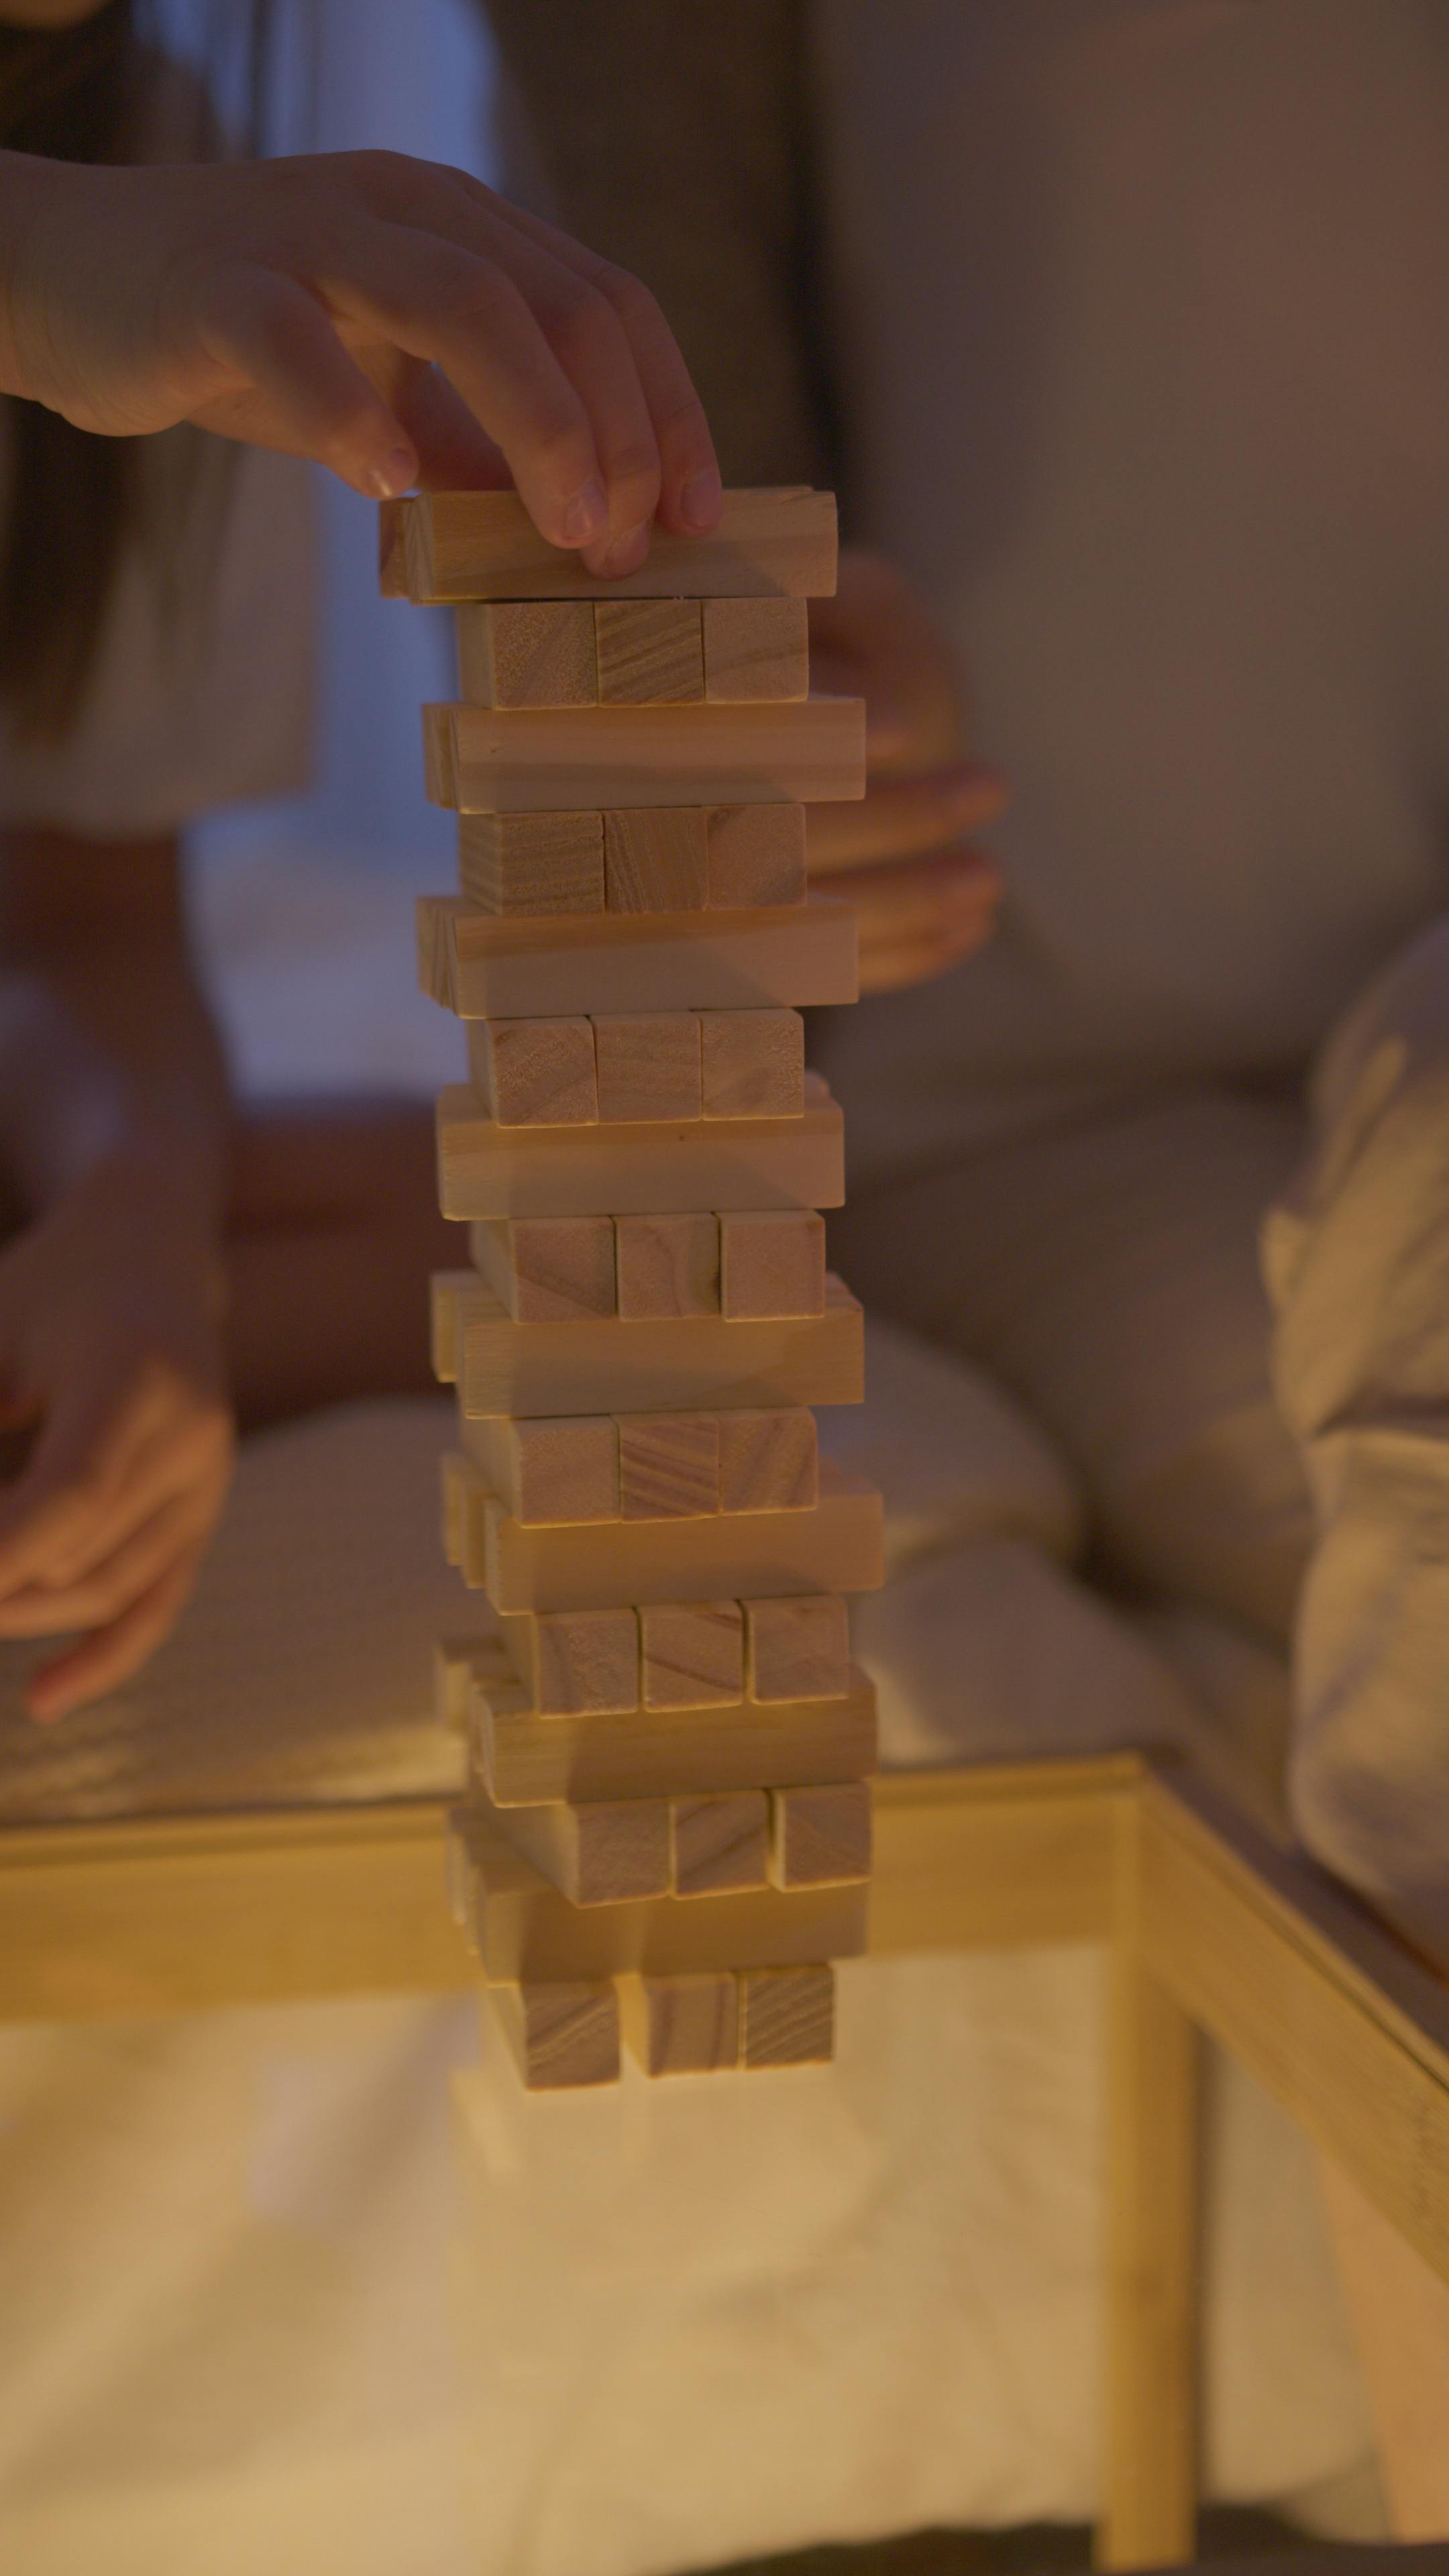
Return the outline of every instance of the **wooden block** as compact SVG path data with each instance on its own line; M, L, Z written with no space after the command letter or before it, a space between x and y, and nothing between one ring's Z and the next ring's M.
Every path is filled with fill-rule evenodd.
M702 807L640 807L608 812L603 817L606 906L611 913L671 914L700 910L706 904L708 884L708 812Z
M833 1967L825 1963L796 1967L742 1971L739 1977L741 2063L750 2069L830 2062L834 2048L835 1982Z
M863 1389L862 1310L840 1283L832 1279L821 1316L728 1323L719 1316L682 1316L649 1323L592 1319L536 1325L515 1323L476 1272L440 1273L434 1292L434 1368L443 1383L457 1383L465 1415L686 1411L860 1402Z
M486 1671L498 1679L501 1665L506 1676L507 1659L496 1637L472 1634L439 1638L433 1647L434 1704L440 1722L465 1733L472 1725L474 1683Z
M822 896L768 910L675 913L667 916L612 912L576 920L563 916L543 922L493 917L455 897L430 895L417 905L417 948L420 986L439 1004L465 1018L551 1016L607 1011L833 1005L858 999L857 931L854 910L847 902Z
M528 1526L619 1519L620 1511L617 1431L610 1416L593 1415L555 1418L459 1417L459 1447L480 1473L484 1485L516 1519Z
M449 706L425 704L422 709L424 779L426 796L435 804L456 810L460 803L456 740Z
M706 904L713 909L776 907L803 903L807 890L805 810L801 804L736 805L713 808L708 815Z
M847 1686L850 1666L848 1610L839 1593L822 1592L793 1599L774 1597L744 1600L747 1642L747 1686L751 1697L763 1701L837 1697Z
M632 1124L699 1119L702 1113L701 1031L699 1015L688 1013L608 1015L595 1019L594 1028L600 1122Z
M719 1314L719 1220L714 1214L647 1215L615 1218L618 1314L625 1320L655 1320L669 1317Z
M813 1508L818 1500L818 1433L813 1413L803 1407L727 1411L719 1417L721 1510L730 1513Z
M589 603L522 600L459 607L455 618L460 697L467 702L494 708L547 708L596 704L599 696L593 613Z
M809 691L808 613L804 599L709 599L703 602L702 623L705 695L712 701L725 702L804 699Z
M590 573L578 554L556 548L540 536L515 492L422 493L384 506L382 559L390 596L404 595L421 604L493 599L748 596L810 597L834 594L837 562L836 512L833 494L793 487L727 490L720 524L707 536L678 536L652 528L649 554L635 573L611 580Z
M463 1893L471 1936L489 1982L592 1978L627 1972L658 1974L692 1972L729 1965L778 1967L860 1954L867 1936L868 1892L858 1886L785 1892L772 1888L681 1901L674 1897L576 1909L507 1841L485 1808L470 1803L450 1818L451 1879Z
M462 897L493 917L598 915L605 905L603 816L595 811L458 815L459 879Z
M766 1598L785 1594L874 1589L884 1578L880 1495L863 1480L827 1465L822 1467L820 1499L814 1510L591 1523L574 1526L524 1526L487 1490L470 1492L464 1526L461 1567L466 1583L486 1590L496 1611L506 1612L604 1606L611 1602L684 1602L703 1597Z
M458 704L426 709L426 784L431 801L465 812L708 806L854 799L865 793L864 701L820 695L795 703L736 706L605 706L571 709L498 710Z
M700 1014L703 1117L795 1118L804 1114L804 1023L795 1010L769 1009Z
M738 1600L721 1600L642 1607L639 1614L642 1658L642 1706L647 1709L693 1709L726 1706L743 1698L743 1617Z
M868 1880L872 1855L872 1804L870 1782L862 1780L828 1786L776 1790L771 1797L771 1878L778 1887L791 1888Z
M721 1312L727 1317L808 1316L822 1313L825 1290L825 1230L822 1218L809 1212L770 1212L721 1214Z
M623 2042L645 2074L651 2077L715 2072L735 2066L738 2055L738 1999L734 1973L728 1969L673 1976L627 1976L618 1981Z
M673 1852L670 1801L659 1797L623 1801L517 1807L494 1815L499 1829L571 1903L582 1906L623 1902L668 1894L672 1884Z
M716 1414L650 1413L618 1417L621 1516L627 1521L716 1514L720 1509L719 1418Z
M574 2089L618 2081L620 2066L620 2027L617 1995L611 1979L486 1986L486 2009L506 2040L528 2090Z
M470 1230L470 1251L475 1265L511 1317L517 1322L547 1322L611 1316L617 1311L614 1221L606 1216L497 1218L477 1220Z
M673 1800L666 1809L672 1820L673 1882L676 1896L692 1899L712 1894L760 1887L769 1883L769 1809L764 1791L752 1789L740 1792Z
M440 1510L439 1537L444 1560L451 1567L461 1568L467 1551L466 1517L468 1502L468 1459L459 1453L446 1452L440 1460Z
M702 701L705 695L705 673L700 602L689 598L633 600L613 598L596 602L593 607L599 700L612 705Z
M874 1690L857 1669L844 1699L762 1704L743 1700L705 1710L645 1710L605 1715L543 1716L533 1709L527 1687L492 1672L474 1676L469 1693L469 1738L473 1761L491 1799L500 1806L824 1783L863 1777L876 1766L877 1744Z
M631 1607L616 1606L562 1611L502 1622L506 1639L535 1712L544 1717L627 1712L640 1706L640 1632L637 1612Z
M806 1098L805 1114L798 1120L691 1121L682 1137L677 1119L593 1127L506 1127L491 1118L470 1085L446 1087L438 1101L439 1192L442 1212L452 1218L599 1213L652 1215L716 1210L817 1209L840 1205L843 1198L843 1121L834 1101Z
M616 1520L620 1512L619 1442L612 1423L602 1416L533 1418L508 1422L507 1437L512 1453L510 1497L516 1518L526 1526L563 1525Z
M502 1127L596 1124L599 1113L592 1023L582 1017L485 1021L470 1025L468 1032L471 1070L478 1094L489 1115Z

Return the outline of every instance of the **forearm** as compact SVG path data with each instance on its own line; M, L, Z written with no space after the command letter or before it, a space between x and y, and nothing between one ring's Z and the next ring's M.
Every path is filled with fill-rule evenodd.
M189 954L175 842L100 844L27 828L5 834L0 867L0 1152L11 1191L23 1214L39 1214L103 1169L118 1169L159 1194L176 1220L201 1240L214 1241L219 1231L229 1122L227 1085L221 1048Z

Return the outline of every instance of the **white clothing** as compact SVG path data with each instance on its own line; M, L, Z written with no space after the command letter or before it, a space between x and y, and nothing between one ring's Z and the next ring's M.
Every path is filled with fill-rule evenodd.
M293 792L305 785L311 760L315 654L312 496L307 468L295 459L237 447L223 457L212 443L196 500L154 556L133 543L121 561L93 680L75 729L57 745L21 740L0 708L0 823L35 823L95 838L141 838L177 831L220 805ZM155 509L169 486L163 438L142 456L148 502Z

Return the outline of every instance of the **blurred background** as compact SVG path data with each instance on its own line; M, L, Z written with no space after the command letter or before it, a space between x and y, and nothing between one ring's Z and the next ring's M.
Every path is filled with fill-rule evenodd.
M211 819L192 839L196 929L244 1088L257 1093L373 1084L428 1093L460 1071L456 1025L414 991L411 906L414 893L450 889L455 865L452 820L423 798L420 703L454 694L448 614L381 600L376 589L376 510L320 470L315 474L323 576L316 784L301 801L239 808ZM280 24L278 142L299 141L301 92L313 93L308 117L316 149L383 147L453 163L491 180L491 59L481 13L471 0L285 0ZM196 0L168 0L167 21L184 50L196 35Z

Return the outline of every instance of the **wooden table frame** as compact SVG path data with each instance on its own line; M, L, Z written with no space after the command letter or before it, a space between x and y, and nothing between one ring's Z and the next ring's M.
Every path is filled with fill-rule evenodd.
M1104 2511L1097 2555L1104 2568L1142 2567L1191 2557L1198 2496L1198 2059L1201 2033L1238 2057L1444 2279L1449 2280L1449 1990L1323 1874L1275 1846L1227 1806L1173 1770L1129 1754L1087 1761L898 1774L878 1782L872 1955L1094 1942L1108 1945ZM471 1965L443 1904L444 1801L423 1799L356 1807L0 1830L0 2021L83 2019L384 1991L448 1991L471 1983Z

